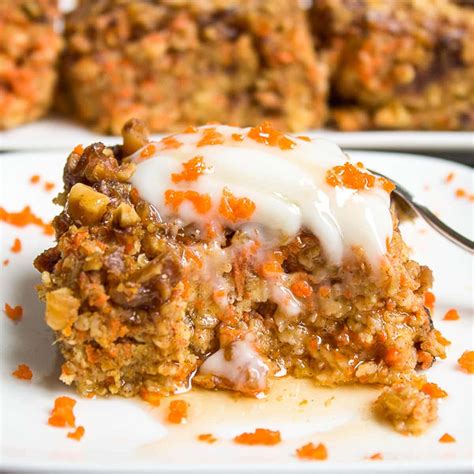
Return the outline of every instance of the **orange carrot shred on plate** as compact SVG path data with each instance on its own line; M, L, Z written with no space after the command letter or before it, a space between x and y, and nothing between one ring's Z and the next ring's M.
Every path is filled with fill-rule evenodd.
M73 439L77 441L80 441L83 436L85 432L85 430L83 426L79 426L74 430L76 431L69 432L67 435L67 437Z
M325 460L328 458L328 454L327 449L324 444L320 443L321 444L316 445L312 443L309 443L296 450L296 456L301 459L306 460Z
M179 424L187 422L187 418L188 414L187 412L189 404L183 400L173 400L170 404L167 419L170 423Z
M10 249L12 253L17 253L21 252L22 248L22 244L20 239L16 237Z
M21 320L23 316L23 310L22 306L18 305L13 307L11 306L7 303L5 303L4 311L8 318L16 322Z
M28 365L24 364L19 364L16 370L12 372L12 375L19 379L24 380L31 380L33 375L32 371L31 370Z
M421 388L422 392L428 395L432 398L444 398L448 396L448 393L442 389L435 383L425 383Z
M75 416L73 412L73 409L76 403L75 399L65 396L60 397L56 398L51 414L48 420L48 424L52 426L59 427L66 427L64 426L75 427Z
M41 227L46 235L54 235L54 229L50 224L46 223L32 212L30 207L26 206L22 211L18 212L7 212L4 208L0 207L0 220L11 225L18 227L24 227L32 224Z
M8 266L10 262L9 259L5 259L4 261L3 259L3 266Z
M44 185L45 192L46 191L48 192L55 188L55 183L51 182L45 182Z
M460 318L458 311L455 309L449 309L446 313L443 318L443 320L450 321L459 320Z
M438 441L441 443L452 443L456 441L456 440L454 437L447 433L445 433L440 437Z
M383 460L383 455L379 452L376 453L368 457L369 460Z
M464 371L470 374L474 374L474 351L465 351L458 360L458 363Z
M40 176L38 175L33 175L32 177L31 175L30 182L32 184L37 184L40 180Z
M281 435L279 431L273 431L268 429L258 428L252 433L243 433L233 438L235 442L239 444L252 445L263 445L268 446L275 445L281 442Z
M444 180L446 184L447 183L448 183L452 181L455 175L454 172L450 172L445 178Z
M199 441L204 442L211 444L216 442L218 440L211 434L199 434L197 438Z

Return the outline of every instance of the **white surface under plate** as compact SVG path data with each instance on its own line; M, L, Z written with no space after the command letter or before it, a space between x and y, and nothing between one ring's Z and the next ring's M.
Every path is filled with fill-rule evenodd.
M336 143L343 148L362 149L411 150L432 150L448 152L474 151L474 133L465 131L453 132L418 131L380 131L342 132L324 129L322 130L306 132L307 135L326 138ZM93 132L78 123L62 118L47 118L6 131L0 131L0 151L29 150L70 149L77 144L89 144L95 141L102 141L107 145L111 145L121 142L119 137L104 136Z
M156 409L140 401L117 398L99 399L83 399L57 380L60 361L50 332L43 321L43 306L36 297L34 287L40 278L32 266L32 259L53 242L35 227L17 228L0 222L1 241L0 260L10 259L9 265L1 267L0 304L23 305L24 318L15 324L0 312L1 386L1 468L11 470L117 470L195 473L242 472L280 473L325 471L334 472L468 472L472 470L473 415L473 377L461 371L455 363L464 350L473 350L473 262L471 257L436 235L421 222L403 225L405 239L413 249L415 257L432 268L435 276L434 291L437 297L434 323L452 343L448 348L448 358L438 362L426 373L430 380L437 383L449 393L448 398L441 400L439 419L422 437L405 437L373 419L369 404L378 396L379 389L364 387L326 389L313 387L309 382L284 379L273 385L271 394L265 400L239 399L225 393L194 391L180 396L190 402L189 424L172 427L164 422L168 399ZM404 184L418 195L454 227L473 238L473 203L453 196L457 187L472 188L472 172L466 167L440 160L392 153L353 152L354 158ZM19 211L27 204L44 219L49 219L59 210L50 203L54 193L59 189L65 152L6 154L0 157L0 205L9 211ZM67 430L48 426L47 419L55 398L61 395L73 396L77 401L75 411L78 424L87 429L80 443L66 437ZM234 444L231 437L258 427L281 430L283 441L276 447L247 447ZM294 455L295 449L309 442L326 444L330 458L323 462L300 461ZM27 363L34 373L32 381L17 380L10 374L20 363ZM57 184L55 192L46 193L41 183L33 186L28 180L33 173ZM212 432L219 440L213 444L197 442L196 434ZM457 321L441 321L448 308L457 308L462 318ZM23 251L11 254L10 247L17 236L23 242ZM457 438L455 443L441 444L437 440L446 432ZM366 458L377 452L383 453L384 461L370 461ZM443 183L445 176L452 171L456 175L450 184ZM299 405L304 398L308 403Z

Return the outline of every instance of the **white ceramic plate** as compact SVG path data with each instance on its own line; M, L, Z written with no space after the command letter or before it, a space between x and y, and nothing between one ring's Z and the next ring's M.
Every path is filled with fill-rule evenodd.
M141 401L117 398L99 399L83 399L57 380L60 361L50 332L43 322L43 306L35 296L34 286L40 278L32 266L33 258L53 242L38 229L31 227L20 229L0 222L1 241L0 260L9 259L9 266L1 266L0 304L23 305L24 319L16 324L0 313L1 440L1 468L11 470L115 470L177 472L258 472L277 473L325 471L336 472L392 472L409 471L468 472L472 470L473 412L473 377L459 370L456 361L464 350L473 349L473 262L471 257L436 235L421 222L404 225L404 236L419 260L434 270L437 301L434 323L451 342L446 360L438 361L426 375L449 393L449 397L441 401L439 421L422 437L405 437L374 420L369 408L379 389L363 387L327 389L315 388L309 382L284 379L274 385L270 396L264 400L242 400L223 393L196 391L180 396L190 401L189 425L171 426L164 422L168 399L155 409ZM472 188L472 172L466 167L436 159L422 158L411 155L353 152L354 158L406 185L458 230L473 237L473 203L453 197L456 187ZM43 180L54 181L59 189L65 153L41 152L36 154L18 153L0 156L0 206L10 211L17 211L28 205L44 219L50 219L58 210L51 203L54 192L45 192L42 185ZM47 419L55 398L61 395L73 396L77 401L75 411L78 423L87 429L83 439L77 442L66 437L67 430L48 426ZM258 427L281 430L283 442L275 447L245 447L234 444L231 437ZM312 441L326 444L330 458L323 462L303 462L294 457L295 448ZM10 374L21 363L29 364L34 374L32 381L20 381ZM442 321L443 314L452 306L459 311L462 320L450 322ZM219 440L211 445L196 441L199 433L213 433ZM15 254L10 251L13 240L18 237L23 241L23 252ZM456 437L457 443L440 444L437 439L446 432ZM383 453L384 461L370 461L366 458L377 452ZM35 173L42 177L41 183L32 186L28 180ZM445 185L444 178L450 171L455 173L453 181ZM304 398L308 404L299 405Z
M345 132L327 130L309 131L305 134L326 138L337 143L342 148L362 149L409 150L432 150L448 152L474 151L474 132L388 131ZM108 145L120 142L120 138L100 135L75 122L62 118L46 118L36 122L18 127L11 130L0 132L0 151L66 149L73 147L77 144L87 144L96 141L101 141Z

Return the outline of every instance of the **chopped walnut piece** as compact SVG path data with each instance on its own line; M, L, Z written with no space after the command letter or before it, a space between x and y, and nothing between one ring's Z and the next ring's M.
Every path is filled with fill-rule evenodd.
M107 210L107 206L110 200L107 196L94 190L94 189L81 183L77 183L71 188L68 200L67 209L72 218L79 221L85 225L90 225L99 222Z

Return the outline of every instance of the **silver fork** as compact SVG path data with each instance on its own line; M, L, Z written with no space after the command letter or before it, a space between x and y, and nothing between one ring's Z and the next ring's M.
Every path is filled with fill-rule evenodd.
M401 205L403 211L412 216L418 216L424 219L430 226L447 239L464 250L474 254L474 242L466 237L457 232L442 221L425 206L419 203L413 195L405 188L391 178L389 178L382 174L372 170L368 170L375 175L388 179L397 187L392 193Z

